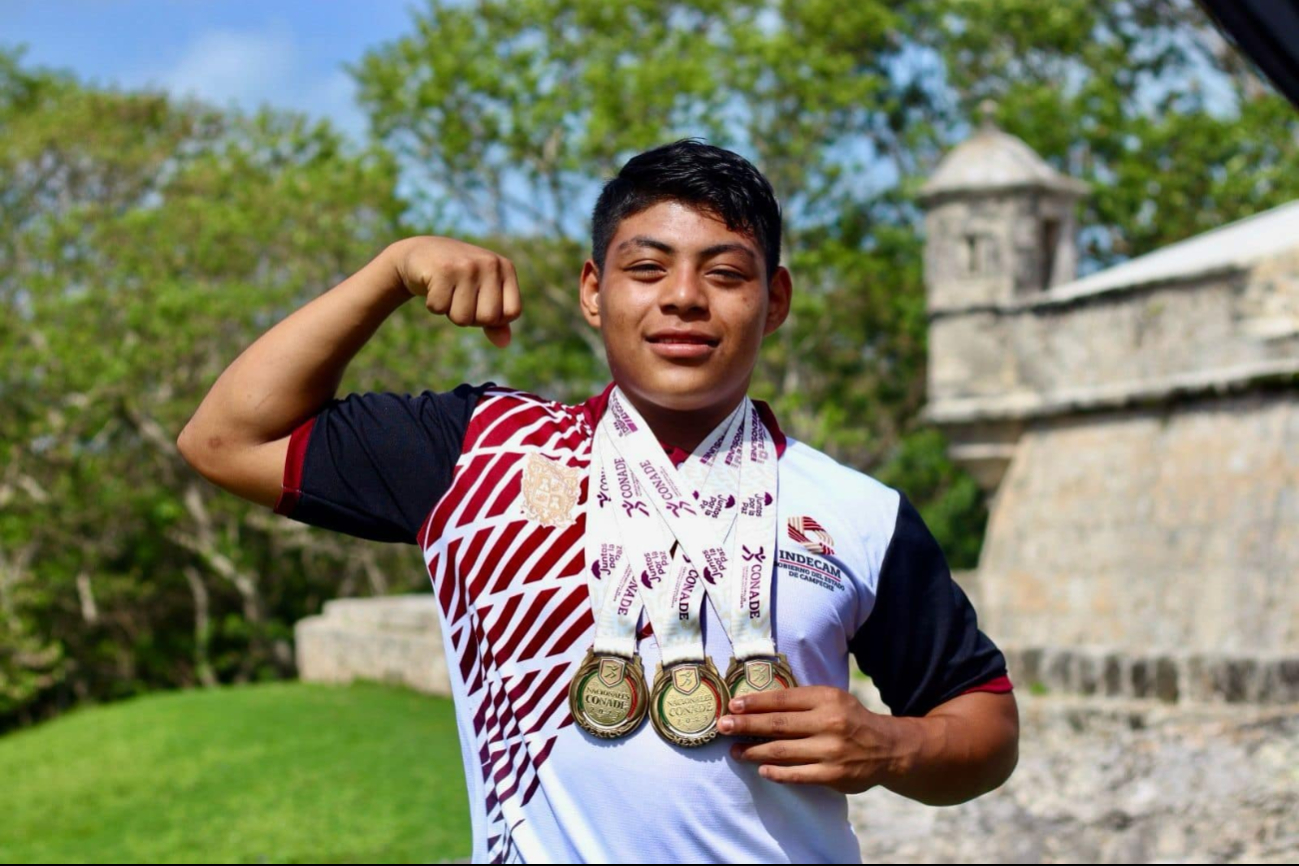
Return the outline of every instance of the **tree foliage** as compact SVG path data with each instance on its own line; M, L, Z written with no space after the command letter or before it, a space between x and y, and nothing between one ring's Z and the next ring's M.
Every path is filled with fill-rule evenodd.
M354 70L377 142L361 149L328 126L285 113L234 114L152 93L113 92L25 66L16 52L0 52L0 726L86 698L107 698L155 687L279 676L291 671L290 625L332 596L414 587L423 581L406 552L304 529L211 489L178 459L173 439L224 366L272 322L352 272L389 241L418 230L468 236L515 259L525 294L525 316L508 351L431 320L413 304L391 319L352 365L342 390L416 391L492 379L568 400L586 397L606 380L599 337L577 317L576 278L587 248L587 213L602 180L637 150L693 134L749 155L771 178L786 205L786 257L797 286L792 320L768 341L755 385L793 434L909 493L957 566L975 564L985 512L974 482L947 461L943 437L923 422L926 336L917 191L944 150L968 133L977 104L993 98L999 123L1094 190L1081 209L1087 265L1104 267L1299 195L1297 116L1228 50L1190 0L835 2L828 0L630 0L431 0L413 14L408 34L370 51Z
M27 70L9 53L0 64L0 399L0 722L35 702L34 711L85 697L113 697L156 686L273 676L291 671L290 626L326 598L383 572L373 551L316 538L209 487L176 454L175 436L222 368L269 323L355 269L395 234L399 212L392 161L377 152L353 154L328 126L285 115L236 116L150 94L90 89L60 75Z

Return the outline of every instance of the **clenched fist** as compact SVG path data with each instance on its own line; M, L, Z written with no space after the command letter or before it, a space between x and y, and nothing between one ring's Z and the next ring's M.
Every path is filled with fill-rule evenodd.
M395 265L405 288L413 295L424 298L426 308L434 314L445 315L456 325L482 327L494 346L505 347L511 340L510 322L520 315L521 303L517 277L513 264L506 258L483 248L449 238L424 236L398 241L391 249Z

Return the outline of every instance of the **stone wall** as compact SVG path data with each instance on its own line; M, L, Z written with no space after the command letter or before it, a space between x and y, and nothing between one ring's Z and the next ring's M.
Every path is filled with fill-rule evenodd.
M1296 262L1270 261L1262 273L1210 275L1195 281L1073 297L1048 292L1025 302L933 318L930 329L929 415L937 420L962 422L975 417L1022 417L1054 412L1089 403L1114 405L1164 395L1182 389L1299 370L1299 320L1292 308L1299 304L1299 281L1288 277Z
M981 622L998 643L1021 647L1108 647L1145 658L1161 652L1235 656L1299 653L1299 393L1284 391L1181 404L1174 407L1036 422L1025 429L993 505L978 577Z
M303 619L295 625L296 660L300 679L313 682L346 683L359 679L401 684L431 694L450 695L451 691L440 628L436 598L428 594L371 598L341 599L327 602L321 615Z
M1019 648L1002 646L1012 680L1021 691L1132 699L1153 699L1168 703L1246 703L1262 705L1299 704L1299 655L1257 654L1238 656L1220 653L1166 653L1104 648Z
M1294 863L1299 855L1299 705L1271 708L1244 706L1169 707L1150 701L1119 701L1094 698L1036 697L1020 690L1021 733L1019 765L1007 785L966 805L932 809L879 788L850 798L850 814L860 840L864 862L949 863L1253 863Z

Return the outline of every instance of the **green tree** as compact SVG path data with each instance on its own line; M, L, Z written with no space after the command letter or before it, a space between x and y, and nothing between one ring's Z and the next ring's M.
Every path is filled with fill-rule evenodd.
M574 279L598 183L635 151L693 134L747 154L768 174L787 205L786 260L796 279L794 316L767 346L756 386L798 435L912 494L957 566L974 565L982 536L983 506L972 480L946 460L944 440L923 423L926 336L916 193L944 150L967 135L978 103L992 97L999 121L1063 170L1091 183L1094 193L1083 205L1085 266L1106 266L1287 200L1299 193L1295 114L1228 49L1191 0L1067 0L1047 6L1016 0L839 3L767 0L604 3L593 0L480 0L466 4L429 0L404 37L370 51L354 71L375 131L399 159L422 204L417 219L434 231L476 231L501 241L503 252L521 252L531 298L521 341L503 357L482 361L513 384L573 398L587 392L602 377L598 346L574 313Z
M877 469L906 450L928 447L941 472L919 479L895 473L926 508L958 488L967 520L954 522L974 543L944 539L967 565L981 535L981 506L970 482L945 461L942 441L929 434L904 447L924 400L925 317L915 208L897 183L931 166L939 110L920 68L909 74L907 34L918 28L926 3L743 0L609 3L585 0L482 0L468 4L431 2L415 16L410 33L367 54L354 71L375 131L400 161L414 187L417 217L433 232L477 232L519 261L526 302L520 340L493 363L493 372L512 384L567 398L582 398L606 379L599 342L576 313L576 278L589 236L587 214L602 181L639 150L692 134L745 153L762 168L782 196L787 219L785 259L796 279L791 321L768 342L755 386L795 434L864 469Z
M957 103L968 115L984 98L996 101L999 125L1024 139L1057 167L1090 183L1093 192L1082 202L1085 249L1091 267L1105 266L1279 205L1299 196L1299 115L1226 44L1193 0L1129 0L1101 3L1067 0L1045 6L1020 0L947 0L922 36L942 58Z
M275 676L292 670L291 625L336 594L387 587L388 553L374 546L319 537L213 489L182 462L173 445L178 431L222 368L270 323L353 271L399 232L394 165L383 153L350 149L330 126L283 114L236 115L155 95L88 88L62 75L25 68L14 53L0 54L0 492L0 723L86 697L113 697L151 687ZM400 358L395 347L412 341L398 320L391 350L372 353L369 363L420 366L432 353Z

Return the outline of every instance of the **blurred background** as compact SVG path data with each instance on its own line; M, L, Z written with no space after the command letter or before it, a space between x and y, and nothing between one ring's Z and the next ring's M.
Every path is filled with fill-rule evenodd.
M461 236L513 258L526 299L525 320L505 352L408 304L353 362L341 391L433 391L490 379L572 402L598 391L608 379L600 345L573 303L598 184L640 149L694 135L749 156L770 178L786 207L786 259L797 285L791 321L768 341L754 385L790 433L908 493L1012 659L1034 736L1011 786L965 810L910 812L890 799L853 801L866 855L878 859L1294 859L1299 805L1295 596L1299 413L1295 408L1299 281L1274 259L1299 240L1299 220L1283 206L1299 196L1299 117L1189 0L928 0L924 2L501 0L413 3L2 0L0 14L0 772L0 858L9 861L431 861L468 855L468 819L450 702L391 685L320 686L299 681L294 626L336 598L426 592L428 579L414 553L293 525L212 488L180 460L174 439L224 366L271 324L353 272L394 239L421 232ZM1154 466L1200 466L1233 447L1261 455L1225 494L1213 473L1164 488L1150 500L1103 481ZM1207 413L1229 418L1213 435L1149 441L1116 457L1107 433L1132 423L1173 431ZM1211 300L1158 326L1177 300L1149 287L1195 285ZM1233 354L1220 351L1244 319L1273 328ZM1072 315L1118 293L1128 305L1108 319ZM1195 791L1239 805L1210 820ZM1029 249L1033 277L996 282ZM1279 207L1230 237L1203 234ZM1053 525L1032 524L1059 495L1065 504ZM1216 513L1172 509L1218 494ZM1218 587L1193 603L1178 597L1187 584ZM1099 568L1102 591L1067 583ZM1235 502L1272 503L1233 523ZM1225 331L1193 334L1194 323L1223 321ZM1209 622L1228 607L1229 638ZM1037 376L1038 362L1077 361ZM1165 615L1179 626L1142 630Z

